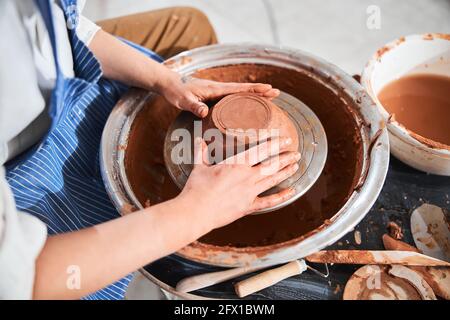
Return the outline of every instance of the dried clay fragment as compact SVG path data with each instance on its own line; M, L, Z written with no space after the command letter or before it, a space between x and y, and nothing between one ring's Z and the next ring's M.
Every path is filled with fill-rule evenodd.
M417 248L426 255L445 261L450 261L450 231L448 219L443 209L437 206L429 204L424 204L414 210L411 216L411 231Z
M389 235L393 238L397 240L401 240L402 239L404 235L403 236L402 228L396 223L391 221L388 225Z
M416 267L412 266L408 267L420 274L430 286L433 290L436 295L446 300L450 300L450 267ZM384 246L386 250L395 250L406 251L419 252L418 249L402 241L393 239L393 238L386 234L382 238Z
M357 270L351 277L346 284L343 296L343 300L431 300L436 299L432 289L424 279L416 272L404 266L389 266L367 265Z
M410 282L414 286L421 296L422 300L436 300L436 297L431 287L419 273L407 267L400 265L392 265L388 272L395 277L404 279Z

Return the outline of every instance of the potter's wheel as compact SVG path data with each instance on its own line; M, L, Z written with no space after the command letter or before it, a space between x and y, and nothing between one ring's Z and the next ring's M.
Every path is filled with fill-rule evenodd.
M294 196L283 203L273 207L257 212L261 213L273 211L292 203L308 191L319 177L325 164L327 156L327 141L324 129L320 121L311 109L298 99L282 91L279 96L271 101L286 113L294 125L298 135L298 150L302 156L299 162L299 168L295 174L275 187L265 192L263 195L267 195L272 194L289 187L295 190ZM177 147L179 151L180 143L193 145L193 139L197 136L201 136L202 130L194 130L194 122L200 119L189 112L181 112L168 129L164 144L164 160L168 171L171 177L181 190L185 185L193 167L192 161L185 161L188 159L193 159L193 147L184 150L191 150L191 156L186 158L182 153L172 152ZM186 129L189 135L182 134L183 130L178 129Z

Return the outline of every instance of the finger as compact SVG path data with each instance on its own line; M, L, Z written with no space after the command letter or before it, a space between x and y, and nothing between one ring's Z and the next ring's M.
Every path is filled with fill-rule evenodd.
M272 86L270 84L254 83L235 83L231 84L238 88L238 90L245 92L259 93L261 94L269 91L272 90Z
M234 156L226 159L222 162L229 164L247 164L252 166L263 161L272 156L277 155L281 153L287 149L292 143L292 138L276 138L269 141L266 141Z
M261 193L279 184L290 177L298 170L299 166L297 163L295 163L288 166L287 166L276 173L272 175L266 177L257 182L256 184L258 192Z
M258 170L261 176L269 176L274 174L286 167L299 161L301 157L300 152L287 152L282 154L278 157L272 157L264 161L260 164L254 167L255 170Z
M280 90L272 88L272 86L268 84L264 84L259 83L255 84L244 84L242 85L247 86L242 88L243 92L249 92L257 94L269 99L272 99L276 97L280 94Z
M210 88L208 98L215 98L226 95L234 93L247 92L259 94L268 98L276 97L279 93L279 89L273 89L270 84L254 83L241 83L231 82L225 83L217 82L213 82L209 86Z
M209 152L208 147L205 141L202 138L202 159L204 164L209 165L211 164L209 160Z
M270 99L276 98L280 94L280 90L276 89L272 89L262 94L265 98Z
M205 142L202 138L198 137L196 137L194 141L194 165L200 165L207 164L209 163L208 158L207 149L208 151L207 146Z
M251 208L251 212L255 212L258 211L275 206L286 201L292 197L295 193L295 189L288 188L276 194L275 194L268 196L261 197L257 197L253 204Z
M194 99L186 99L186 101L181 105L181 109L192 112L192 113L201 118L203 118L207 116L209 110L207 105L204 103L193 98Z

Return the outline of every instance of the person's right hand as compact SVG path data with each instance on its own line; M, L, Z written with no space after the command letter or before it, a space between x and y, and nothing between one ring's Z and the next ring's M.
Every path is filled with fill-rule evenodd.
M207 148L205 142L200 138L195 139L194 168L182 192L179 196L189 208L189 211L195 210L195 217L201 219L201 223L205 223L205 227L210 230L226 225L248 214L282 203L291 197L295 192L291 189L286 189L276 194L260 197L258 195L285 180L295 173L298 168L297 162L301 155L297 152L285 152L293 141L289 138L281 138L265 142L233 157L229 158L218 164L214 165L208 165Z

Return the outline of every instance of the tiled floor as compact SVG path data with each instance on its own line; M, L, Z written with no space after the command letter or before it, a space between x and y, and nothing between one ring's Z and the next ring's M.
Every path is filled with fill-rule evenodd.
M254 42L289 46L313 53L332 62L350 73L359 73L368 59L377 48L389 41L407 34L431 32L450 32L450 0L279 0L110 0L89 0L86 5L85 14L94 20L112 17L147 10L176 5L197 7L207 14L215 27L220 42ZM380 8L381 28L369 30L365 24L369 16L367 9L371 4Z
M332 62L351 74L360 73L365 63L374 52L385 43L401 36L416 33L439 32L450 33L450 0L287 0L115 0L88 0L84 14L93 20L101 19L170 6L192 6L200 9L208 15L217 32L220 42L253 42L288 46L310 52ZM129 298L160 298L159 293L140 275L129 289ZM368 7L374 4L380 11L380 29L371 29L367 28L367 20L374 11L367 13Z

